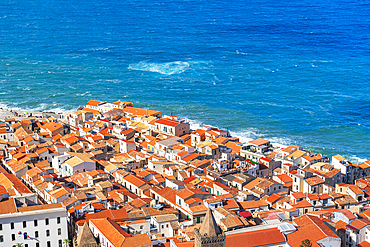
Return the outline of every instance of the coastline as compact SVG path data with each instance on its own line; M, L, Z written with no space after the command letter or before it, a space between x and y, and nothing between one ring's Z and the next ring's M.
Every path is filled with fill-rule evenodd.
M49 111L45 111L25 110L15 110L3 107L0 107L0 121L4 121L5 119L9 119L14 118L15 120L19 120L33 118L37 118L39 119L44 118L55 117L62 121L65 120L67 115L72 113L75 111L68 111L66 110L60 113L51 110Z
M40 111L38 110L29 110L14 108L14 109L2 106L0 109L0 121L5 121L3 120L13 118L16 120L22 120L31 118L44 119L48 118L53 117L64 123L68 123L67 116L75 112L78 107L72 110L66 110L58 108L57 110L53 109ZM279 148L283 148L287 147L292 144L301 146L301 144L287 138L281 137L266 137L262 134L251 133L250 129L246 133L239 131L228 130L232 136L239 138L240 142L244 144L248 143L256 138L266 138L270 140L273 145ZM339 154L347 159L352 162L360 164L368 160L369 159L357 157L356 155L350 155L342 154L335 150L331 153ZM192 130L196 130L197 129L207 125L197 120L190 119L185 117L189 123ZM313 152L328 156L328 157L333 156L321 151L326 149L322 147L308 147L304 146L303 148ZM283 140L283 142L275 141L277 140ZM292 141L289 143L285 142ZM244 136L249 135L251 136Z

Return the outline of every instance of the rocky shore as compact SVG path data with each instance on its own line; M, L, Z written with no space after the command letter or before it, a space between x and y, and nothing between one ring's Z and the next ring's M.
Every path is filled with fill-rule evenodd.
M13 119L20 120L30 118L47 118L54 117L63 122L70 113L71 115L71 111L65 111L61 113L57 113L52 111L39 111L19 110L15 110L4 108L0 108L0 121L2 121L6 119L15 118Z

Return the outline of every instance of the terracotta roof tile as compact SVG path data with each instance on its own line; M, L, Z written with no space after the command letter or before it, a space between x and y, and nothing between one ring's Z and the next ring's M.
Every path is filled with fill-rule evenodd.
M340 239L321 219L315 216L307 215L303 215L303 216L296 218L294 221L298 224L297 231L287 235L289 246L299 246L304 239L309 239L312 243L312 247L320 247L316 242L327 237L331 237L336 239Z
M274 245L278 246L283 245L286 241L284 234L280 232L279 228L268 229L248 232L229 235L226 236L226 241L225 246L230 247L232 246L237 247L246 247L267 246ZM293 246L299 246L298 244Z

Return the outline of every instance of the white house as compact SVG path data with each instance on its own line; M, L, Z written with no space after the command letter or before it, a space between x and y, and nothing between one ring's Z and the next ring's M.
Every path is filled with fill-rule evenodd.
M136 150L136 143L133 141L129 141L124 139L120 139L119 144L120 142L120 152L122 153L126 153L132 150Z
M150 222L152 226L152 228L157 229L157 233L159 233L164 237L173 237L174 235L174 230L171 225L171 223L179 222L178 221L178 217L174 214L169 214L165 215L161 215L153 216L151 217Z
M156 130L160 132L172 135L179 136L190 133L189 132L189 123L182 122L174 120L166 119L162 119L164 118L160 119L155 122Z
M2 210L0 216L0 246L12 246L18 243L23 243L23 246L36 247L47 247L62 246L63 240L68 238L66 207L65 209L60 203L56 204L51 204L22 207L17 207L13 198L8 199L0 202L0 208L8 210Z
M73 157L65 161L62 165L62 176L70 176L70 175L82 172L96 170L96 165L94 161L89 158L84 154L80 153L73 153Z
M5 142L14 141L14 136L12 131L8 130L5 128L0 128L0 140L7 141Z
M52 159L52 167L60 173L61 173L62 168L62 164L67 160L73 157L73 156L67 153L66 153L62 155L54 156Z

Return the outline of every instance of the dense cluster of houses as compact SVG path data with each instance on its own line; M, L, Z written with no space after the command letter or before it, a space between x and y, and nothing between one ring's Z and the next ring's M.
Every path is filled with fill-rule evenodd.
M86 105L60 118L26 117L0 120L0 246L11 246L22 242L24 247L41 247L62 246L72 239L70 246L86 247L101 246L174 246L298 246L308 239L313 246L370 246L370 161L359 164L353 163L339 155L329 157L311 152L297 145L283 146L261 138L244 143L226 131L208 125L193 130L185 118L171 115L167 116L160 111L137 108L130 102L118 101L113 103L91 100Z

